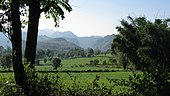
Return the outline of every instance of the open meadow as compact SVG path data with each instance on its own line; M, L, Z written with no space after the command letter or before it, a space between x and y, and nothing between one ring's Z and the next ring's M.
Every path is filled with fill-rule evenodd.
M71 87L75 85L83 89L87 89L87 87L92 86L97 77L97 84L99 84L101 86L106 86L108 87L113 86L110 80L115 79L115 80L124 79L128 79L129 75L133 75L131 71L123 70L123 68L119 68L111 67L113 66L109 63L109 59L108 56L100 56L98 57L86 58L82 58L68 59L62 60L61 65L57 70L55 69L53 69L52 62L49 61L45 64L42 59L40 62L40 65L35 67L37 72L41 75L45 75L51 77L51 79L55 79L58 78L58 80L61 84L67 88ZM14 76L13 72L9 72L1 71L0 76L0 84L2 84L5 82L10 82L7 80L14 81ZM98 59L100 63L95 66L90 65L89 62L91 60L95 60L93 59ZM105 59L107 63L108 64L103 65L102 63ZM115 87L117 91L119 90L119 87ZM1 70L3 70L2 67Z

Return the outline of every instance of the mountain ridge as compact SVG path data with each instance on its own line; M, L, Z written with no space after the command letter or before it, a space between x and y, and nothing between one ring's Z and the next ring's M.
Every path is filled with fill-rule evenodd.
M48 39L49 40L55 41L54 38L60 38L60 39L63 38L62 41L66 41L64 42L68 44L73 44L69 46L73 46L72 45L77 47L78 45L81 48L88 49L86 48L100 49L101 51L105 51L110 48L112 42L115 37L115 35L114 34L105 36L106 37L100 36L89 36L79 37L72 32L70 31L61 32L52 30L53 29L44 29L44 31L42 30L39 31L38 39L38 43L42 43L45 42L47 43L47 40L49 43ZM5 37L4 36L1 36L2 34L1 32L0 36L1 37L4 37L0 39L0 45L1 45L5 46L6 45L4 44L9 45L11 44L7 44L7 39L2 39ZM22 32L22 36L23 40L27 41L26 40L26 36L27 34L26 32ZM57 40L56 42L52 42L54 43L58 42L59 43ZM46 43L45 45L48 46ZM58 40L59 40L59 39L55 39ZM66 44L65 46L67 46ZM4 43L1 43L2 42Z

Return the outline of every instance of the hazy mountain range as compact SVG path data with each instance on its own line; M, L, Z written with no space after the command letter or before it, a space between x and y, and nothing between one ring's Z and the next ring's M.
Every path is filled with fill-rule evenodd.
M112 41L115 37L115 35L109 35L104 37L100 36L81 37L79 37L77 36L70 31L61 32L55 31L50 29L39 30L38 42L38 46L36 47L43 49L50 49L52 50L57 49L59 51L68 50L74 48L82 48L86 49L88 48L99 49L103 51L107 51L106 50L111 48L110 44L111 46ZM1 33L0 34L0 45L4 46L11 46L11 45L8 39ZM23 46L25 47L26 36L26 32L23 32L22 36L23 40Z

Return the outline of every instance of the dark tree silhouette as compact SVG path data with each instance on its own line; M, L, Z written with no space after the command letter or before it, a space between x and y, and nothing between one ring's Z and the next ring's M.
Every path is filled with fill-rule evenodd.
M25 83L26 77L26 76L22 62L22 51L21 47L22 49L21 38L22 38L21 33L21 27L20 14L19 10L20 6L19 0L12 0L11 5L11 14L12 22L13 34L11 36L12 45L13 51L12 49L13 53L12 51L13 57L13 68L14 70L16 83L19 85L23 85Z
M26 76L22 62L22 55L21 44L22 46L21 41L21 28L20 13L19 8L20 10L20 0L8 0L10 1L6 0L2 0L0 3L1 3L0 9L2 12L0 18L1 19L0 24L0 31L6 33L6 36L11 40L12 44L12 50L13 64L13 68L15 76L15 80L18 85L23 85L26 79Z

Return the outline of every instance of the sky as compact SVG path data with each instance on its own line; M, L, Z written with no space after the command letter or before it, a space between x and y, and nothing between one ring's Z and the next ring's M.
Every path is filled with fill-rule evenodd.
M70 0L69 3L72 6L73 10L71 13L65 12L65 19L60 21L59 27L57 28L54 27L54 23L52 19L48 19L48 21L42 14L39 25L39 30L44 29L52 29L56 31L62 31L60 32L67 31L71 31L78 36L82 37L83 36L93 36L91 35L98 36L104 36L118 33L116 29L115 28L116 26L120 26L120 23L119 23L122 19L126 19L127 16L130 16L136 18L140 16L144 16L149 20L153 20L157 18L165 19L166 18L170 17L170 8L169 3L170 5L170 0Z

